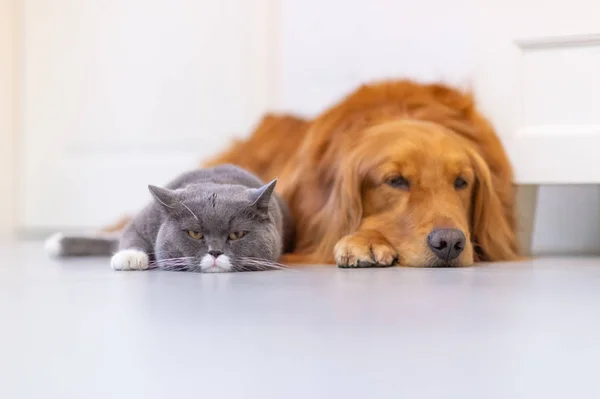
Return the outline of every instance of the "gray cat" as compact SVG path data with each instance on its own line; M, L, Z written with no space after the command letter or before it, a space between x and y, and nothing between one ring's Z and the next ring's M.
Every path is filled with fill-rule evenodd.
M292 251L294 226L287 206L273 191L277 180L264 185L257 177L242 169L232 165L223 165L217 167L192 171L182 175L163 188L148 186L155 200L145 207L124 230L117 245L117 239L109 236L56 235L47 240L46 247L51 254L62 256L103 255L112 253L117 249L111 260L111 267L116 270L145 270L153 267L168 270L207 272L248 271L281 268L277 261L282 252Z

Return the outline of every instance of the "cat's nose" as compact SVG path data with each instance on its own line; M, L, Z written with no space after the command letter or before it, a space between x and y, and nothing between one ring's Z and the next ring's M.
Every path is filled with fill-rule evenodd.
M222 256L223 252L219 250L209 250L208 253L215 258L218 258L221 254Z

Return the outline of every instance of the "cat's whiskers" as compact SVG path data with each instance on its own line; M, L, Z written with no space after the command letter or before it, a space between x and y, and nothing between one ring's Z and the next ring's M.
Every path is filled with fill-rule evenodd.
M195 272L199 273L203 272L199 262L201 258L197 257L172 257L153 261L150 263L150 267L166 271L180 271ZM235 260L234 265L231 271L244 272L257 271L280 270L287 269L287 266L280 263L262 258L252 257L241 257Z
M171 258L166 258L158 260L152 261L150 264L152 267L167 271L185 271L190 270L190 266L195 262L192 262L198 258L195 257L175 257Z
M158 260L155 261L157 262L162 262L176 260L190 260L197 259L197 257L174 257L170 258L165 258Z
M272 261L261 258L247 257L242 257L237 260L235 270L240 271L258 271L277 270L288 269L285 265Z
M287 268L287 266L278 262L264 259L262 258L244 257L242 259L248 262L254 262L262 264L266 264L274 266L282 267L283 268Z

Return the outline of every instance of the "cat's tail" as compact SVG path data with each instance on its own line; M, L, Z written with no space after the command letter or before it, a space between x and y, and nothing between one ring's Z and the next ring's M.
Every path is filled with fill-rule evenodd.
M114 254L118 250L119 237L119 233L110 233L70 234L56 233L49 237L45 242L45 250L50 256L59 257L101 256L109 256Z

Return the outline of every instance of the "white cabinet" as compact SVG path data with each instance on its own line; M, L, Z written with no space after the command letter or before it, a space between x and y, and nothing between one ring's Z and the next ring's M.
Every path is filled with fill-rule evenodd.
M547 1L543 0L486 0L477 3L478 13L475 83L476 92L481 105L502 136L514 165L517 181L522 184L563 183L600 183L600 168L598 150L600 144L600 6L596 0Z
M516 180L521 186L519 198L521 206L519 216L524 242L529 246L534 231L538 188L539 184L600 184L600 165L598 151L600 143L600 4L595 0L548 1L542 0L485 0L476 2L475 52L476 64L474 76L474 87L480 106L494 124L502 138L514 167ZM570 217L567 230L545 225L552 228L550 236L555 237L552 247L560 247L563 241L569 241L571 247L576 248L572 235L560 238L567 231L577 232L572 226L591 226L588 217ZM579 188L579 197L588 198L595 193ZM589 214L585 210L567 209L567 214ZM562 194L559 198L564 207L569 207L568 196ZM559 224L555 215L543 214ZM591 240L598 239L595 228ZM546 204L553 199L545 196ZM590 241L590 237L585 236L583 241ZM600 222L592 219L591 224Z

